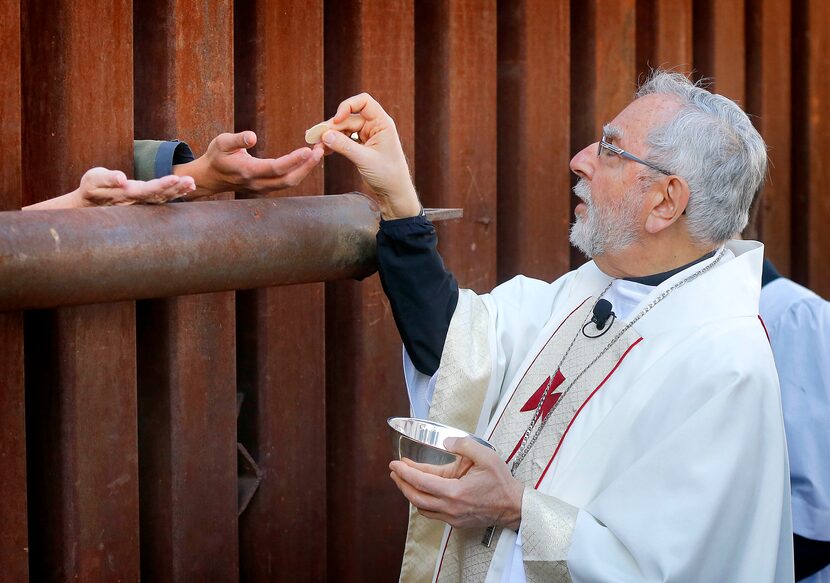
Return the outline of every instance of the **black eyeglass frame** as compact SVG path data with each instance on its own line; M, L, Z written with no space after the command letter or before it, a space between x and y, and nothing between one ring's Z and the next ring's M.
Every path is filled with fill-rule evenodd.
M609 142L607 142L604 134L599 141L597 156L601 157L603 149L606 149L615 154L625 159L639 163L655 170L667 176L673 175L673 173L667 171L630 153L623 149Z

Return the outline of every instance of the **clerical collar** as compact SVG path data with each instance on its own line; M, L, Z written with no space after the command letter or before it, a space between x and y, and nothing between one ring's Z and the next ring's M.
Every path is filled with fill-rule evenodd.
M762 272L762 279L761 283L762 287L763 287L775 280L782 277L775 267L769 259L764 259L763 263Z
M671 277L696 264L711 258L715 255L716 250L712 250L712 251L693 261L677 268L667 271L661 273L644 276L627 278L623 278L624 280L649 286L658 286Z

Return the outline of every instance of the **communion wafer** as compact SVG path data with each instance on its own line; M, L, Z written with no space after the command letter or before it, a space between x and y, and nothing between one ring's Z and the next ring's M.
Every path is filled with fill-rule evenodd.
M320 142L324 133L329 129L329 125L325 122L321 122L308 129L305 134L305 140L307 143L312 145Z

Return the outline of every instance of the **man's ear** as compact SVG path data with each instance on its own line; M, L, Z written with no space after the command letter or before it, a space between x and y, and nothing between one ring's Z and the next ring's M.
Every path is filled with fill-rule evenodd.
M646 220L645 229L649 234L656 234L674 224L685 212L689 198L689 186L683 178L676 176L670 176L665 179L657 182L650 191L652 208Z

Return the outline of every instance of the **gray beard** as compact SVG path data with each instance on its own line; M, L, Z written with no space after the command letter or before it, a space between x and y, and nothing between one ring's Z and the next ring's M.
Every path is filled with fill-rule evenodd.
M618 201L601 210L594 206L589 182L581 177L572 190L586 205L585 218L577 217L570 231L570 243L589 258L611 251L621 251L638 240L638 209L636 203L640 194L638 187L633 188Z

